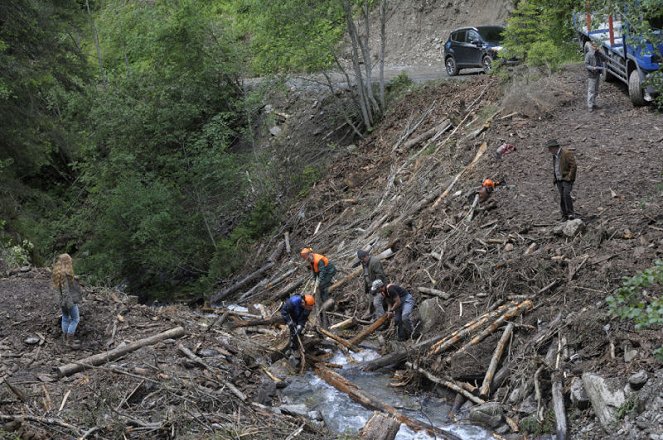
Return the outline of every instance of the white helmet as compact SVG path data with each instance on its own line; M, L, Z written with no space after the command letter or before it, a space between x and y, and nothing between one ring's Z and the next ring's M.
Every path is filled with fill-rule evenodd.
M383 281L379 279L375 279L372 284L371 289L372 292L376 292L380 290L384 285Z

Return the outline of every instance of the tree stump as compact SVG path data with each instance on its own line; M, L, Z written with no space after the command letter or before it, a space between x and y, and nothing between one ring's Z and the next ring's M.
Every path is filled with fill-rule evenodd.
M360 431L360 440L394 440L400 428L400 423L392 417L380 412L374 412L372 416Z

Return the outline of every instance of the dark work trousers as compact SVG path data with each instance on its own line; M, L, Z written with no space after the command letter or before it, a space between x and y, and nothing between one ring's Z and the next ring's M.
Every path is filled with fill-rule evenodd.
M571 196L571 192L573 188L573 182L563 181L557 181L557 185L560 196L560 207L563 219L566 219L574 215L573 204Z

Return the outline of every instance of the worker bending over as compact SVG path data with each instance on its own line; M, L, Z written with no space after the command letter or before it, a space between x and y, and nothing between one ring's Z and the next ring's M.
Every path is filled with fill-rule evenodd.
M281 314L285 322L289 326L290 334L290 349L293 354L297 353L299 346L299 340L298 336L303 333L310 313L314 306L315 300L312 295L293 295L285 302L281 309Z
M407 290L400 286L393 284L385 284L379 279L374 281L371 288L373 292L379 292L384 299L387 306L386 314L393 318L397 326L398 340L403 341L409 339L412 334L413 328L410 317L415 305L415 301L413 297Z

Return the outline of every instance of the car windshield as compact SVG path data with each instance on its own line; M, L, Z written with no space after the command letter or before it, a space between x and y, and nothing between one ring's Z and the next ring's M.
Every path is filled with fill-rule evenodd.
M497 26L489 26L485 27L478 27L477 29L482 38L485 42L493 44L497 44L501 43L502 39L502 35L504 28Z

